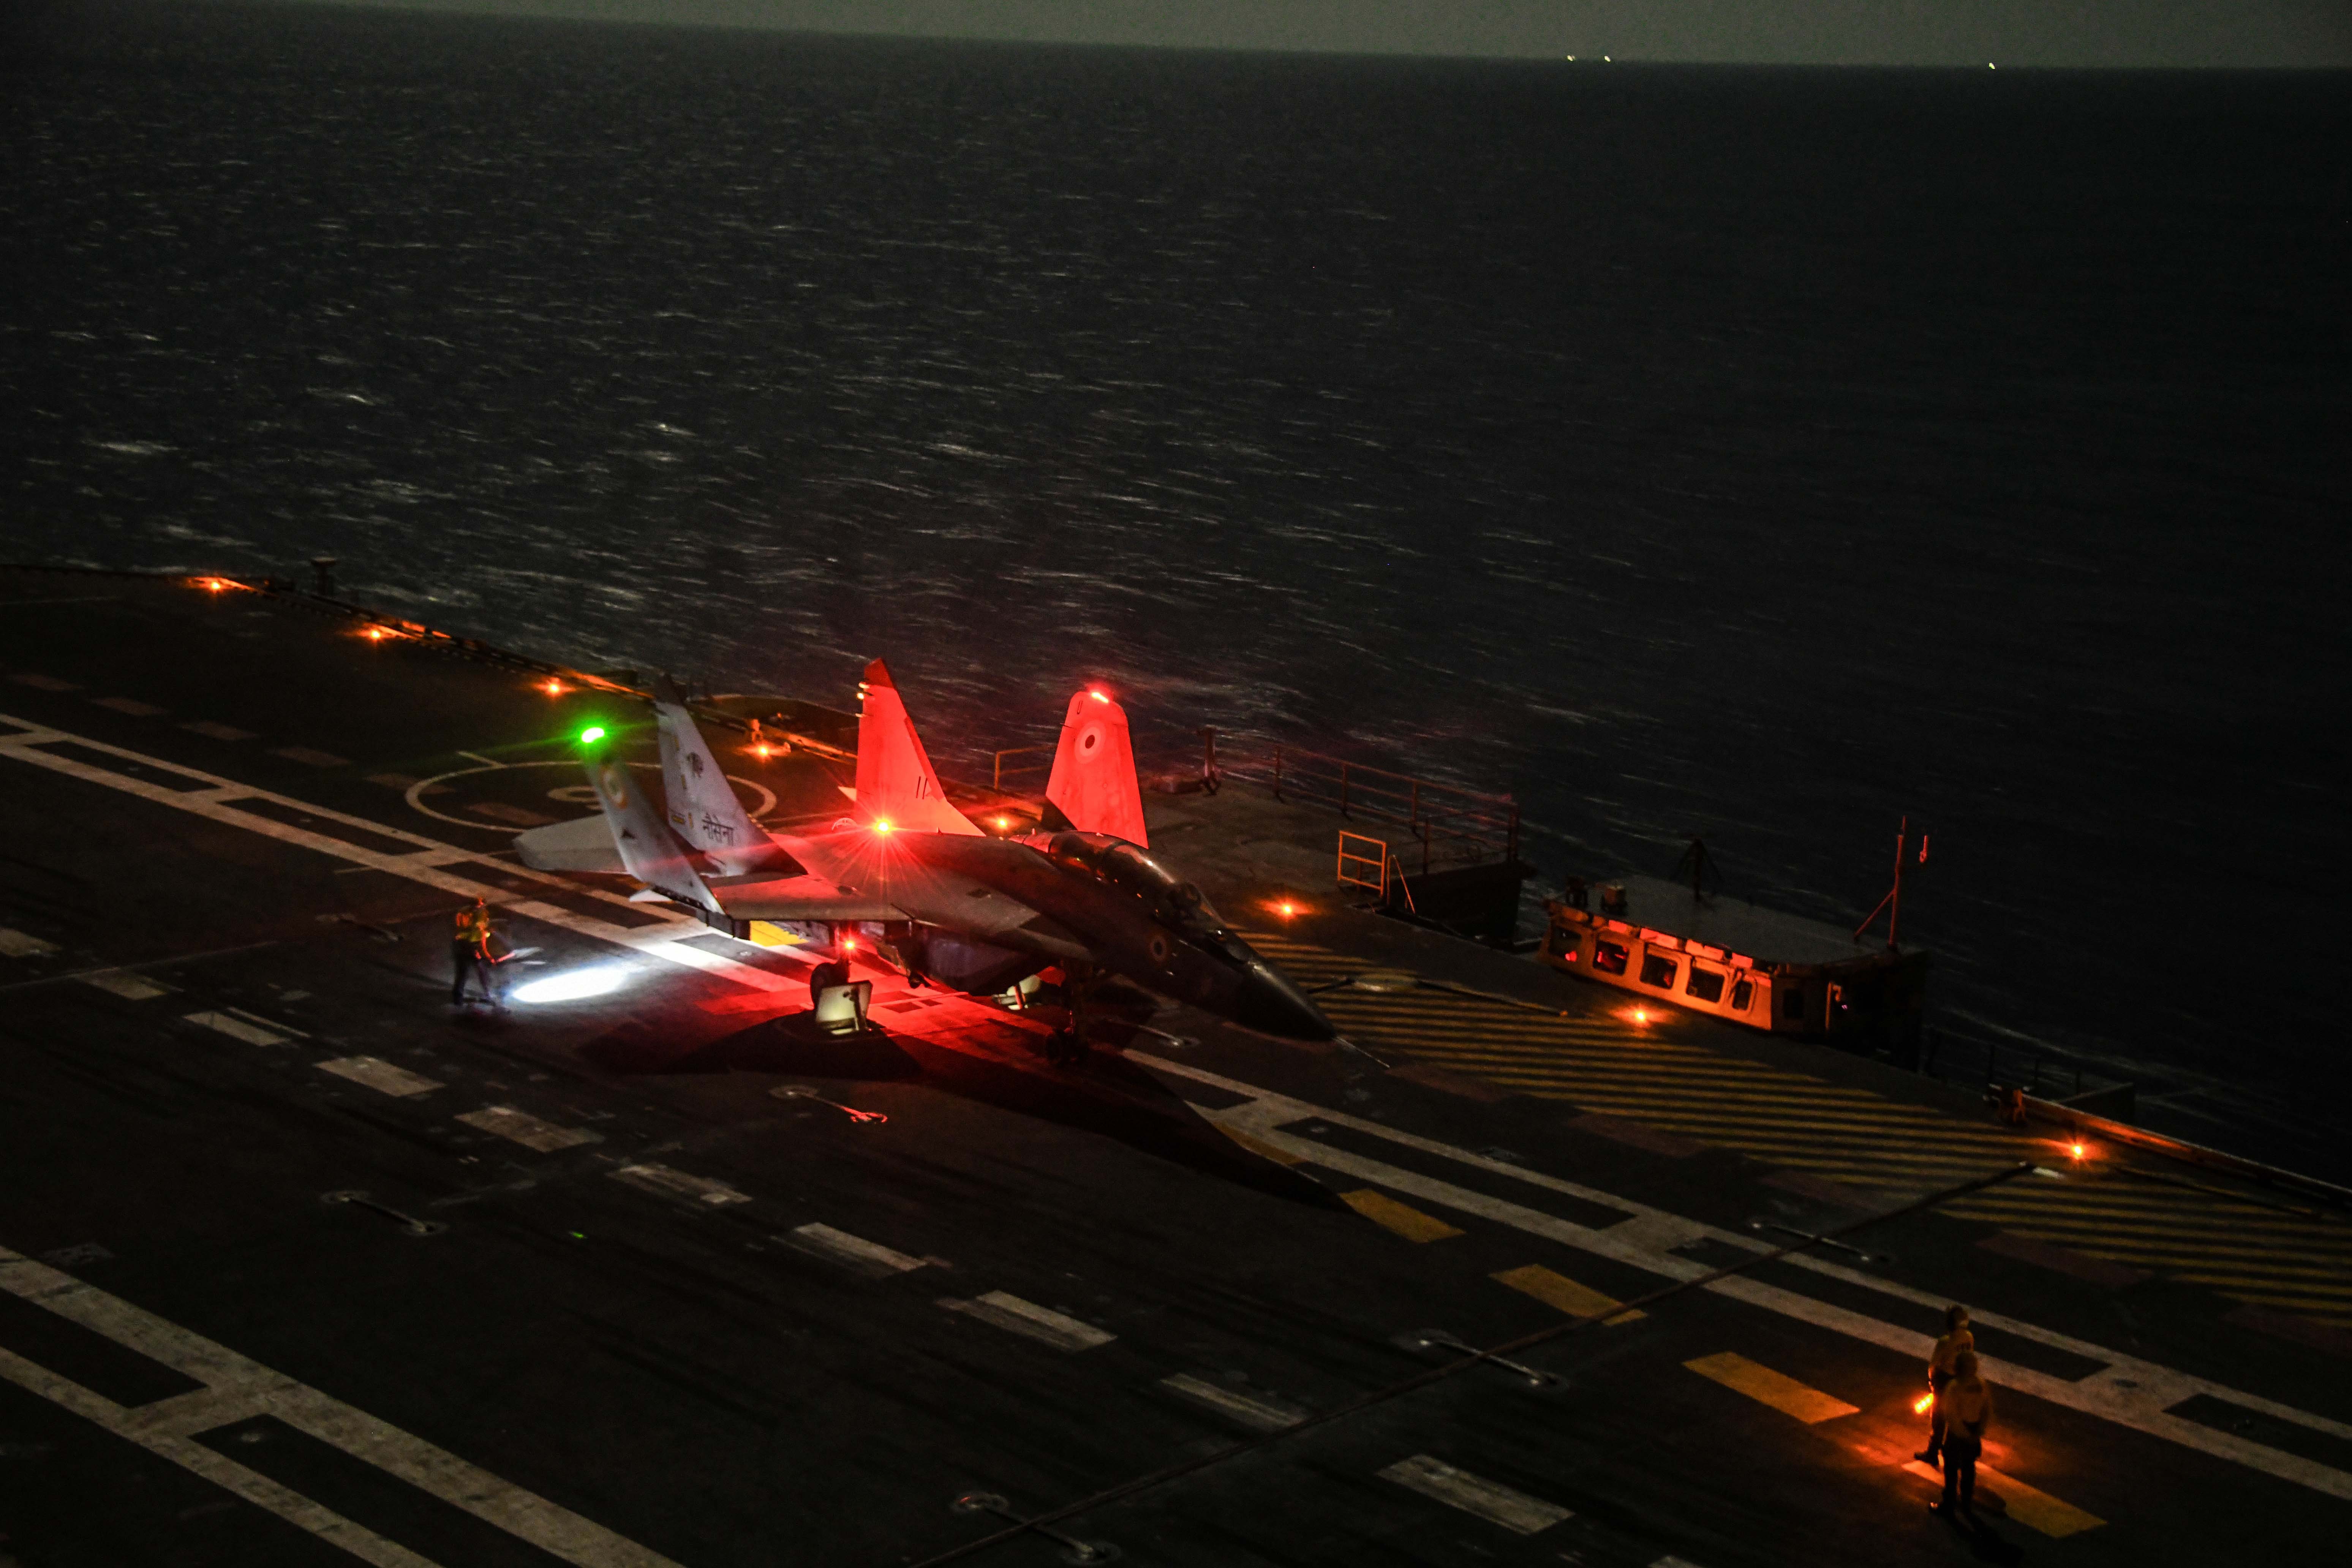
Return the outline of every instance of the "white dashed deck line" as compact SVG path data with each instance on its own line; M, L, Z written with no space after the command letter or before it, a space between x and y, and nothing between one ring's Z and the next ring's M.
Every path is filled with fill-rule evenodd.
M268 1047L291 1044L295 1036L262 1026L226 1012L203 1011L185 1016L184 1021L210 1029L245 1044Z
M212 721L196 721L182 723L179 729L225 742L240 742L257 738L256 732Z
M299 746L289 746L276 749L271 754L289 760L320 768L337 768L350 765L348 759L310 748Z
M133 699L116 697L93 700L95 704L130 716L142 718L161 716L166 712L165 709Z
M1070 1353L1109 1343L1118 1336L1077 1320L1001 1291L992 1291L973 1300L942 1298L935 1304L946 1310L961 1313Z
M794 1228L783 1240L793 1246L877 1277L912 1271L926 1266L923 1259L910 1257L881 1245L819 1223L811 1223Z
M1381 1477L1523 1535L1533 1535L1573 1517L1571 1511L1445 1464L1427 1455L1416 1455L1378 1471Z
M203 1390L129 1410L2 1348L0 1376L199 1475L378 1568L436 1568L431 1561L205 1447L194 1434L264 1412L577 1568L678 1568L672 1561L390 1424L41 1263L0 1247L0 1288L205 1384Z
M32 957L47 955L58 952L57 945L25 932L6 928L0 928L0 956L14 957Z
M639 1163L617 1168L609 1173L616 1179L667 1196L679 1197L717 1206L751 1201L750 1196L721 1182L696 1176L656 1163Z
M83 983L126 1000L138 1001L152 1000L171 994L173 988L135 973L118 970L95 972L79 976Z
M1160 1385L1190 1400L1210 1407L1254 1430L1269 1432L1286 1429L1306 1419L1306 1412L1267 1399L1247 1395L1185 1373L1160 1379Z
M372 1057L357 1056L316 1063L318 1069L347 1079L395 1098L412 1098L445 1087L440 1083Z
M456 1117L458 1121L507 1139L539 1152L551 1152L601 1141L601 1135L590 1131L555 1125L509 1107L490 1106Z
M679 937L709 934L706 927L684 917L666 918L659 926L622 927L442 868L461 864L495 864L499 873L598 902L628 903L619 895L582 889L555 875L530 870L401 828L261 789L122 747L1 713L0 722L23 725L24 733L0 735L0 755L331 857L352 867L384 871L469 900L475 898L583 936L709 973L752 990L772 992L804 989L805 975L779 973L683 944ZM407 853L390 854L235 808L236 801L263 801L315 817L416 847ZM173 789L40 748L60 742L208 784L210 789Z
M1644 1204L1502 1162L1375 1121L1141 1052L1129 1051L1128 1059L1151 1071L1210 1085L1245 1098L1241 1104L1202 1114L1219 1125L1242 1131L1283 1152L1347 1175L1677 1280L1694 1279L1710 1270L1703 1264L1649 1244L1664 1233L1696 1224ZM1990 1357L1979 1358L1985 1378L2062 1407L2090 1415L2339 1499L2352 1501L2352 1473L2169 1413L2172 1406L2199 1394L2332 1436L2352 1435L2351 1426L2007 1315L1978 1310L1976 1322L2108 1365L2086 1377L2070 1380ZM1286 1124L1307 1119L1344 1127L1534 1186L1624 1211L1630 1221L1601 1229L1283 1131ZM1927 1334L1748 1276L1732 1276L1704 1286L1706 1290L1922 1361L1933 1346ZM1906 1320L1941 1310L1943 1298L1801 1253L1784 1263L1903 1302ZM1752 1253L1769 1249L1753 1237L1697 1225L1698 1234Z
M257 1026L266 1028L291 1038L305 1039L310 1037L305 1032L289 1024L239 1007L226 1006L221 1010Z

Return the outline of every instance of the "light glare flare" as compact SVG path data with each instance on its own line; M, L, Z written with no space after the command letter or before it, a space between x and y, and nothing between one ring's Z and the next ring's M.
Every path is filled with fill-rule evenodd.
M569 971L524 984L510 992L510 999L520 1004L535 1005L584 999L611 994L626 984L630 972L623 965L604 964Z

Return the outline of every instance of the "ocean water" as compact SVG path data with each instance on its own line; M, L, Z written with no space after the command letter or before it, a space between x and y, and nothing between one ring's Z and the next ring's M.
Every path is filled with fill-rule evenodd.
M1621 867L1664 874L1700 832L1735 892L1851 924L1884 892L1899 816L1933 831L1934 861L1906 891L1906 933L1938 950L1932 1018L1951 1060L2000 1042L2141 1081L2151 1122L2342 1174L2345 811L2352 96L2343 77L1708 69L1265 57L912 43L238 6L35 0L0 37L0 555L288 574L332 553L347 594L539 653L850 704L858 665L887 655L943 760L1047 738L1075 682L1104 678L1127 699L1150 766L1184 766L1204 723L1236 754L1280 740L1517 795L1544 876Z

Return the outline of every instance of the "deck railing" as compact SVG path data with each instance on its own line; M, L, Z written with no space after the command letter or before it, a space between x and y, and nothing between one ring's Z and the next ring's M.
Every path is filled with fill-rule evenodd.
M1334 806L1343 816L1401 825L1409 831L1416 847L1398 846L1397 868L1403 870L1406 852L1417 858L1422 875L1445 866L1518 859L1520 816L1514 798L1473 791L1298 748L1276 745L1261 765L1228 765L1226 773L1264 783L1278 799Z

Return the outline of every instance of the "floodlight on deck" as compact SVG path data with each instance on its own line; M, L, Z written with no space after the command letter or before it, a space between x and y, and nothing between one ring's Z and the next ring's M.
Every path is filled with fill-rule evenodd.
M517 987L510 994L511 1000L520 1004L533 1005L580 1000L611 994L625 985L629 976L625 965L603 964L578 969L536 980Z

